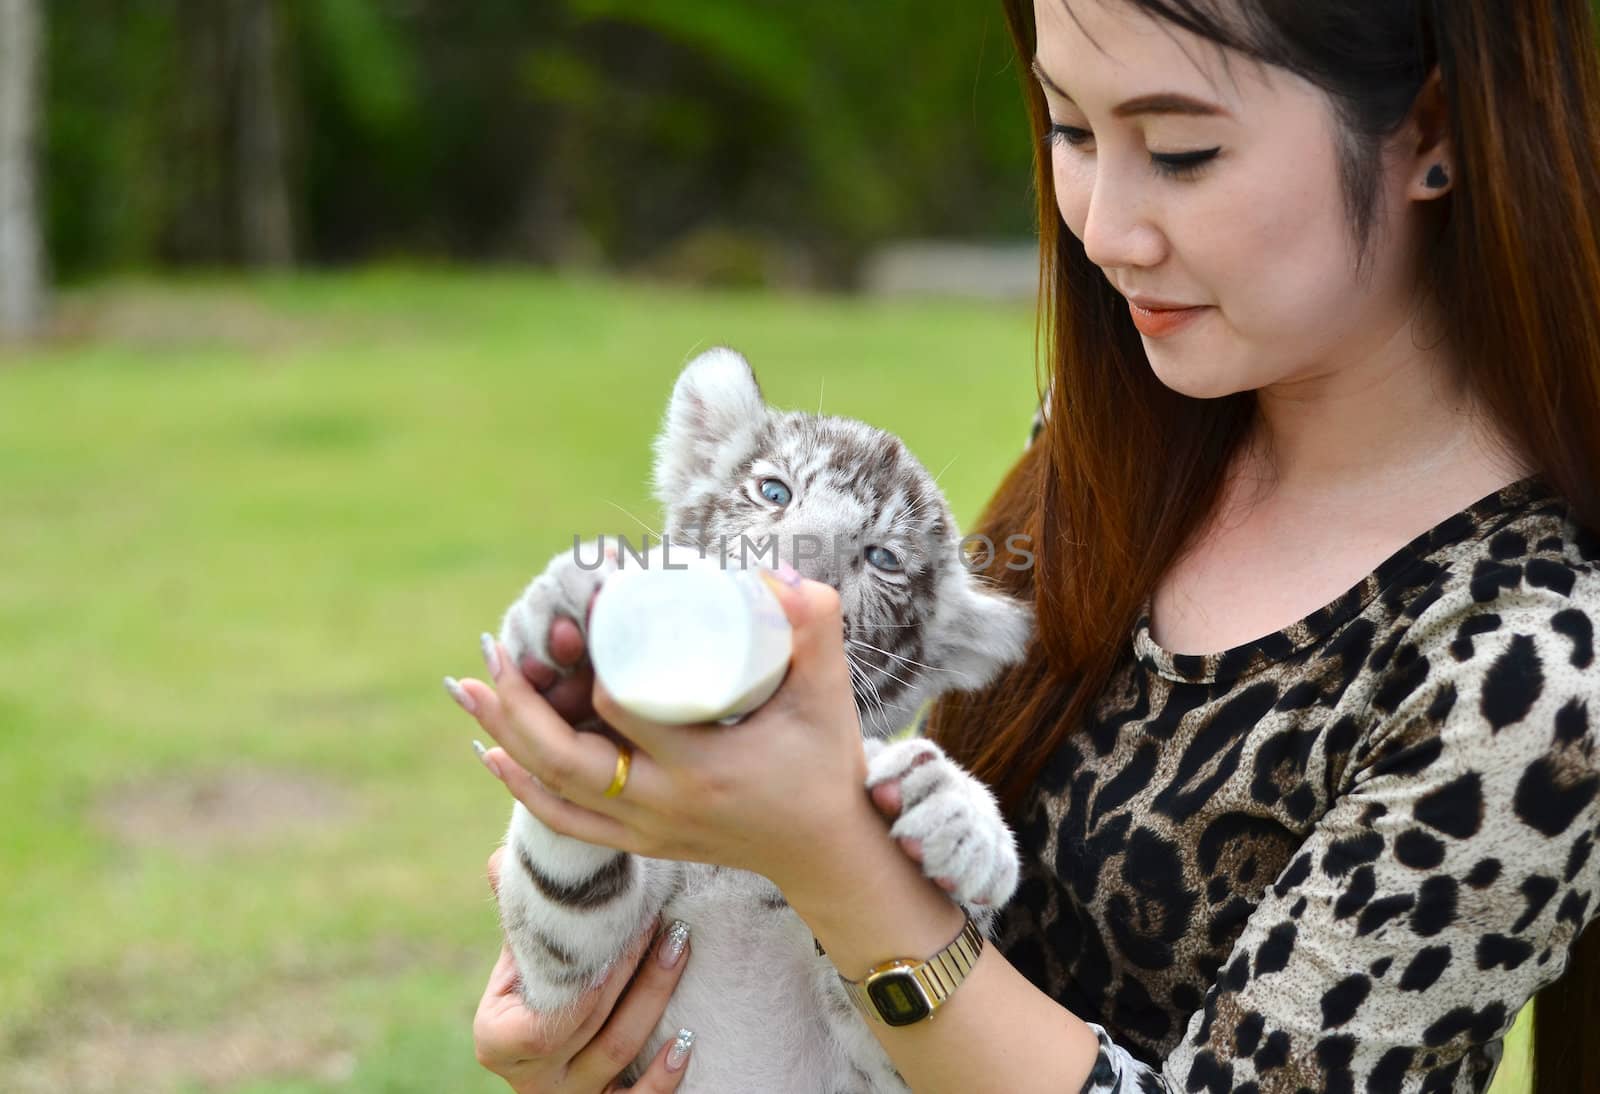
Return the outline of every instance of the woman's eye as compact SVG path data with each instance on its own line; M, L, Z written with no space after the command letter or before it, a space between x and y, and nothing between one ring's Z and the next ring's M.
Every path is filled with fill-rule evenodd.
M1152 154L1152 161L1158 171L1172 177L1184 177L1199 173L1204 165L1216 156L1220 149L1210 149L1196 152L1177 154Z
M790 489L781 481L774 478L762 479L759 485L759 491L762 497L775 505L786 506L791 501L792 495Z
M1088 130L1056 124L1052 124L1046 135L1047 144L1054 145L1061 144L1076 147L1090 139L1092 135Z
M1151 164L1157 172L1167 177L1180 178L1189 177L1199 173L1203 166L1217 155L1220 149L1214 148L1186 153L1151 154ZM1056 124L1052 124L1045 138L1048 145L1078 148L1092 140L1092 133L1084 129Z
M887 572L896 573L901 571L903 567L900 558L892 550L879 546L870 546L864 550L864 556L869 563L879 569Z

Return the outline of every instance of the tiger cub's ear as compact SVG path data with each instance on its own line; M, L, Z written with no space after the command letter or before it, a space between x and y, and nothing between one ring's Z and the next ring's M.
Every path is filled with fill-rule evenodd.
M732 349L718 346L699 355L686 366L677 379L661 429L655 441L654 485L657 498L669 506L680 500L696 479L712 472L718 453L746 434L754 433L766 421L767 409L753 371L744 357Z

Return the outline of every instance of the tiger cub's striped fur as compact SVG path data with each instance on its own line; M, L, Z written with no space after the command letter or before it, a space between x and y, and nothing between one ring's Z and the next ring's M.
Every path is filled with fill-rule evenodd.
M869 785L901 777L905 806L892 835L920 839L927 875L954 881L954 894L981 924L1012 893L1017 873L1015 846L990 793L925 740L884 741L930 699L946 690L978 688L1022 656L1032 628L1028 607L986 589L963 563L955 521L932 478L896 437L856 421L768 408L746 359L721 347L700 355L679 375L655 449L654 487L665 510L664 534L673 541L736 551L741 536L840 591L846 646L869 762ZM576 841L548 830L519 804L514 807L500 889L502 923L517 960L525 1000L535 1011L560 1008L601 977L641 926L659 915L685 921L692 930L693 956L658 1028L633 1067L640 1070L680 1027L700 1035L681 1091L827 1094L904 1091L904 1085L839 986L836 972L770 881L741 871L635 857ZM551 662L544 642L555 614L584 623L589 599L614 564L592 568L602 553L591 545L559 553L506 613L499 637L511 655Z

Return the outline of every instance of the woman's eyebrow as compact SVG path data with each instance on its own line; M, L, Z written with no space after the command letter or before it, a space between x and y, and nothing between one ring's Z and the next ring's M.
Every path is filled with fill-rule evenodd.
M1231 114L1223 107L1178 92L1164 91L1139 96L1124 102L1113 108L1112 115L1119 118L1150 114L1164 115L1212 116L1232 118ZM1069 102L1074 101L1044 71L1036 56L1030 65L1034 75L1045 88Z

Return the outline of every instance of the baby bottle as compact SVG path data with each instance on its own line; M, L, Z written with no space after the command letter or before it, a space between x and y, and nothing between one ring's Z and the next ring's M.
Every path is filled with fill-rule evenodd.
M703 558L692 549L667 544L640 556L624 553L595 598L589 619L589 656L600 681L621 707L642 718L660 723L734 722L766 701L782 683L792 651L792 631L779 602L757 570L725 568L716 558Z

